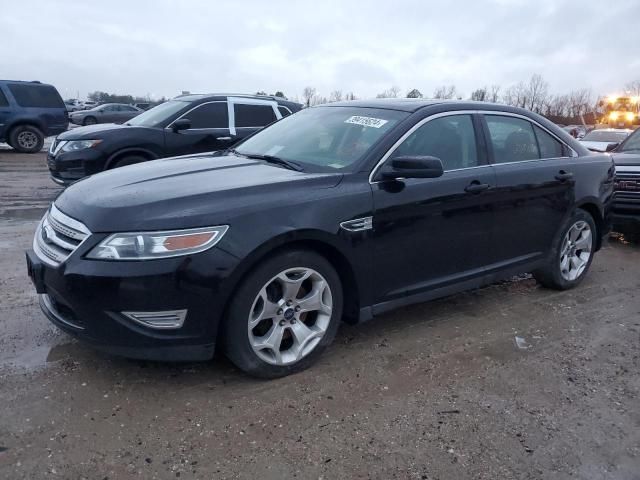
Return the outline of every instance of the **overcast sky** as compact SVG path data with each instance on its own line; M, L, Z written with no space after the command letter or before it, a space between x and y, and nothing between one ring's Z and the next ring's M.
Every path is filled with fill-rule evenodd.
M574 1L548 0L458 0L449 2L388 0L336 1L325 0L303 1L247 0L225 1L193 0L104 0L98 1L2 0L0 7L0 78L36 80L54 84L65 98L97 90L134 95L175 96L185 89L194 92L248 92L281 90L290 97L300 96L304 87L310 85L327 97L331 90L353 91L358 97L369 97L396 84L404 94L415 87L428 97L439 84L454 84L466 96L477 86L499 84L505 87L539 72L549 82L551 91L560 93L585 86L604 94L620 91L627 82L640 79L640 0L590 0Z

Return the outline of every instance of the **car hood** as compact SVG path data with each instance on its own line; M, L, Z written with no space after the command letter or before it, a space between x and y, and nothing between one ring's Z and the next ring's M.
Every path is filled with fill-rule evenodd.
M62 133L57 138L58 140L67 141L72 140L95 139L101 139L108 135L113 134L117 135L126 129L139 128L137 127L121 124L112 124L109 123L105 124L99 124L75 128Z
M312 173L298 172L262 162L232 155L207 154L162 159L110 170L84 179L70 186L55 201L56 206L66 214L82 222L94 233L187 228L231 223L234 217L259 211L268 212L269 208L313 198L314 192L336 186L343 176L338 173Z
M613 153L612 156L616 167L633 166L640 166L640 153L636 154L626 153Z
M618 143L614 141L610 142L580 140L580 144L582 144L586 148L593 151L601 152L605 152L608 146L608 145Z

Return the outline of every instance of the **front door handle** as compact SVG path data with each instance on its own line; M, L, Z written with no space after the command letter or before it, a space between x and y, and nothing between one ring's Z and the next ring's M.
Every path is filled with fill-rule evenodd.
M477 194L488 189L491 186L488 184L483 184L476 180L472 181L467 187L464 188L465 192L470 193Z
M558 174L555 177L555 179L560 181L563 182L569 180L573 178L573 173L564 171L565 170L560 170Z
M227 141L232 140L232 137L228 136L225 136L221 137L216 137L216 140L221 141Z

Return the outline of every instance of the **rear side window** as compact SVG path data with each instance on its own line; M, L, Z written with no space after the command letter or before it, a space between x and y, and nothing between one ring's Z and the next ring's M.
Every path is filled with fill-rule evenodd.
M0 88L0 107L5 107L9 105L6 97L2 90Z
M494 159L494 163L505 163L537 159L540 158L538 147L532 124L528 121L513 117L492 115L485 116L489 132L490 140L493 147Z
M64 103L55 88L47 85L33 84L8 84L8 87L18 104L23 107L56 108L65 108Z
M453 170L477 166L478 162L474 126L470 115L453 115L437 118L427 122L412 133L393 153L393 157L409 155L410 156L431 156L439 158L443 164L444 170Z
M225 128L228 128L229 124L227 104L226 102L214 102L204 104L197 107L193 110L182 117L191 120L191 129Z
M275 112L270 105L234 104L235 124L236 127L261 127L269 124L276 120Z
M283 118L287 116L292 114L292 112L286 107L282 106L278 106L278 109L280 113Z
M548 133L542 129L534 125L534 129L538 142L541 158L558 158L564 156L563 145Z

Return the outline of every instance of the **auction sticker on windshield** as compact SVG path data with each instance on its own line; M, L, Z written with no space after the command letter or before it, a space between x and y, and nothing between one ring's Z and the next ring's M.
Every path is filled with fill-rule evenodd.
M379 128L386 124L388 121L383 119L373 118L375 117L356 116L352 116L343 123L348 123L355 124L368 127Z

